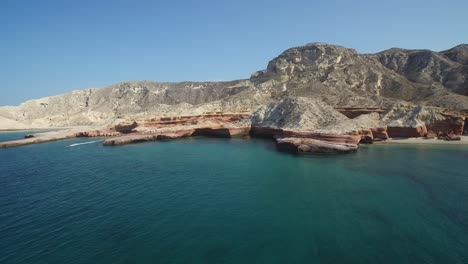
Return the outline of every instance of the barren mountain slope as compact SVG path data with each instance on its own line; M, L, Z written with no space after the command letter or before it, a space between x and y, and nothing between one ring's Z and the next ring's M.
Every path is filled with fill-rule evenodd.
M279 96L286 94L290 95L320 98L334 106L348 107L357 106L361 107L386 106L400 100L446 107L453 109L468 109L468 97L462 95L468 94L468 67L452 60L443 53L427 51L392 49L375 54L361 55L352 49L320 43L313 43L308 45L287 50L269 63L267 69L253 74L250 80L261 89L271 91ZM464 61L467 45L460 45L455 48L445 52L460 61Z
M416 104L438 106L454 110L468 109L468 45L461 45L442 52L423 50L390 49L376 54L360 54L349 48L321 43L313 43L303 46L289 49L269 62L265 70L254 73L249 80L242 80L226 82L202 82L160 83L147 81L125 82L98 89L75 91L66 94L28 101L16 107L0 107L0 129L33 128L84 125L99 125L111 123L121 119L198 114L209 112L252 112L265 105L276 102L287 97L302 97L320 100L334 107L388 107L396 103L404 101Z

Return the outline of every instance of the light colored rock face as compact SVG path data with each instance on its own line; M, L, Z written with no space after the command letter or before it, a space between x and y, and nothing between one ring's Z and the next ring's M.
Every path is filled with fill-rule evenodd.
M372 106L384 104L389 99L379 98L381 88L382 74L379 69L371 65L368 58L358 54L355 50L319 43L315 43L301 47L289 49L270 62L266 70L253 74L250 80L262 90L270 92L274 96L280 97L284 94L292 96L313 97L324 101L334 106L345 105L349 106L364 105Z
M407 127L414 128L435 123L447 119L442 115L443 109L435 107L421 106L416 106L408 104L398 103L382 115L382 121L386 126L395 127Z
M378 113L372 113L368 114L361 115L353 119L347 119L337 123L329 125L325 127L318 129L317 132L323 133L338 134L342 134L349 133L355 131L359 131L368 130L374 128L378 128L383 126L383 122L382 122Z
M277 147L280 151L291 152L297 154L305 154L312 153L316 154L339 153L348 153L357 151L359 145L355 144L342 144L325 141L308 138L279 138L275 141L277 142Z
M178 83L134 82L122 83L99 89L91 89L79 91L74 91L70 93L28 101L16 107L0 107L0 116L9 122L0 122L0 129L16 128L11 125L13 121L21 123L28 127L35 128L86 125L100 125L112 123L119 119L152 117L169 115L173 116L214 111L225 108L244 108L251 111L252 104L242 103L243 98L239 97L239 102L225 99L232 98L236 95L242 95L243 91L250 89L248 81L232 81L234 82L191 83L193 82ZM228 103L223 105L220 101L225 101Z
M374 113L366 114L353 119L348 118L329 105L319 100L315 99L301 97L293 98L289 97L261 108L252 115L252 125L259 127L266 127L289 130L302 131L309 131L318 133L335 134L343 134L376 128L382 126L379 113Z
M263 107L255 112L252 118L252 124L259 127L267 127L283 129L298 130L313 131L319 128L326 127L349 119L330 106L319 100L315 99L300 97L295 98L289 97L264 107Z
M461 45L444 52L392 49L375 54L362 55L352 49L320 43L314 43L305 46L289 49L276 58L269 62L266 70L254 73L249 80L243 80L227 82L202 82L160 83L145 81L120 83L99 89L90 89L29 101L15 107L0 107L0 129L41 128L86 125L112 125L128 119L141 119L166 116L175 116L216 112L253 112L272 103L285 104L280 100L290 97L314 98L310 104L317 106L323 103L328 107L320 106L324 113L305 112L302 118L291 113L292 120L274 121L281 126L294 124L296 128L325 128L330 129L329 124L341 120L336 113L331 114L330 107L377 107L388 108L403 100L415 104L438 106L455 110L468 109L468 45ZM342 125L341 131L348 130L349 122ZM308 122L314 118L317 124ZM412 121L403 119L403 123Z
M1 126L5 128L6 129L27 129L28 127L28 125L22 123L17 121L0 116L0 122Z

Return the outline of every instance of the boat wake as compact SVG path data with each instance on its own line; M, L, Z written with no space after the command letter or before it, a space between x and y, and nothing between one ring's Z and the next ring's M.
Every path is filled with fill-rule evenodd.
M97 141L93 141L78 143L71 144L66 147L73 147L83 145L91 144L101 142L103 141L101 140Z

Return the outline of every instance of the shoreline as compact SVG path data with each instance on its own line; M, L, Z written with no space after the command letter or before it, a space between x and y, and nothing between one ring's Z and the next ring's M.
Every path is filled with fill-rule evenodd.
M0 129L0 133L20 132L33 131L53 132L65 130L84 129L82 128L87 129L90 127L85 125L84 125L81 125L77 126L73 126L61 127L57 127L37 128L29 128L9 129Z
M8 133L19 132L36 131L49 131L62 130L60 129L9 129L1 130L0 128L0 133Z
M71 127L66 127L42 128L30 128L12 129L0 129L0 133L5 132L15 132L34 131L55 131L60 130L73 129L82 127L84 126L69 126Z
M38 137L27 138L0 142L0 148L11 147L57 141L74 138L80 138L77 133L84 129L83 127L74 127L74 129L59 128L41 129L43 132L37 133ZM134 133L118 136L104 136L105 139L103 145L109 146L130 144L148 141L155 141L182 138L196 136L191 133L185 134L181 132L185 131L178 131L174 132L140 134ZM426 139L421 137L403 138L390 138L384 141L373 142L373 144L382 145L451 145L453 146L468 145L468 135L462 135L460 141L448 141L436 138L430 139ZM238 135L222 136L209 133L203 136L212 137L225 137L230 138L245 137L249 134L244 130ZM0 133L9 133L25 131L40 131L38 130L24 129L26 130L0 130ZM368 145L363 143L359 143L359 145ZM91 138L96 136L90 136Z
M97 137L104 137L103 145L112 146L130 144L151 141L167 140L197 136L234 138L247 136L274 139L277 144L278 150L301 154L314 153L327 153L331 152L344 153L357 151L359 145L370 143L381 145L401 144L410 145L468 145L468 135L460 136L461 140L457 141L448 141L436 138L428 139L420 137L396 138L389 138L386 132L380 134L371 130L361 131L357 133L341 134L327 134L308 131L299 131L250 125L238 121L245 117L240 114L229 115L211 115L153 119L130 123L121 123L113 127L101 128L86 126L55 127L31 129L8 129L0 130L0 133L28 132L33 135L20 139L0 142L0 148L16 147L20 146L74 138L86 137L90 138ZM384 138L388 139L381 141L376 141ZM372 136L370 140L366 137Z
M435 138L433 139L428 139L415 137L409 138L390 138L385 141L379 142L374 142L374 144L378 144L382 145L387 144L394 144L415 145L468 145L468 135L459 136L461 137L461 141L448 141L440 139Z

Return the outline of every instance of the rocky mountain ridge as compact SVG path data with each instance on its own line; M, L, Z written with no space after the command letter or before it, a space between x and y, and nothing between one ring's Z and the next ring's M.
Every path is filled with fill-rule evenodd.
M333 107L389 107L398 102L435 106L451 110L468 110L468 45L463 44L442 52L419 50L390 49L374 54L360 54L353 49L321 43L313 43L303 46L289 49L270 61L265 70L254 73L249 79L225 82L199 82L161 83L146 81L120 83L103 88L74 91L70 93L28 101L18 106L0 107L0 129L57 127L83 125L103 125L117 122L124 119L160 116L175 116L189 113L196 114L215 112L252 112L265 105L276 102L285 97L302 97L320 100Z

